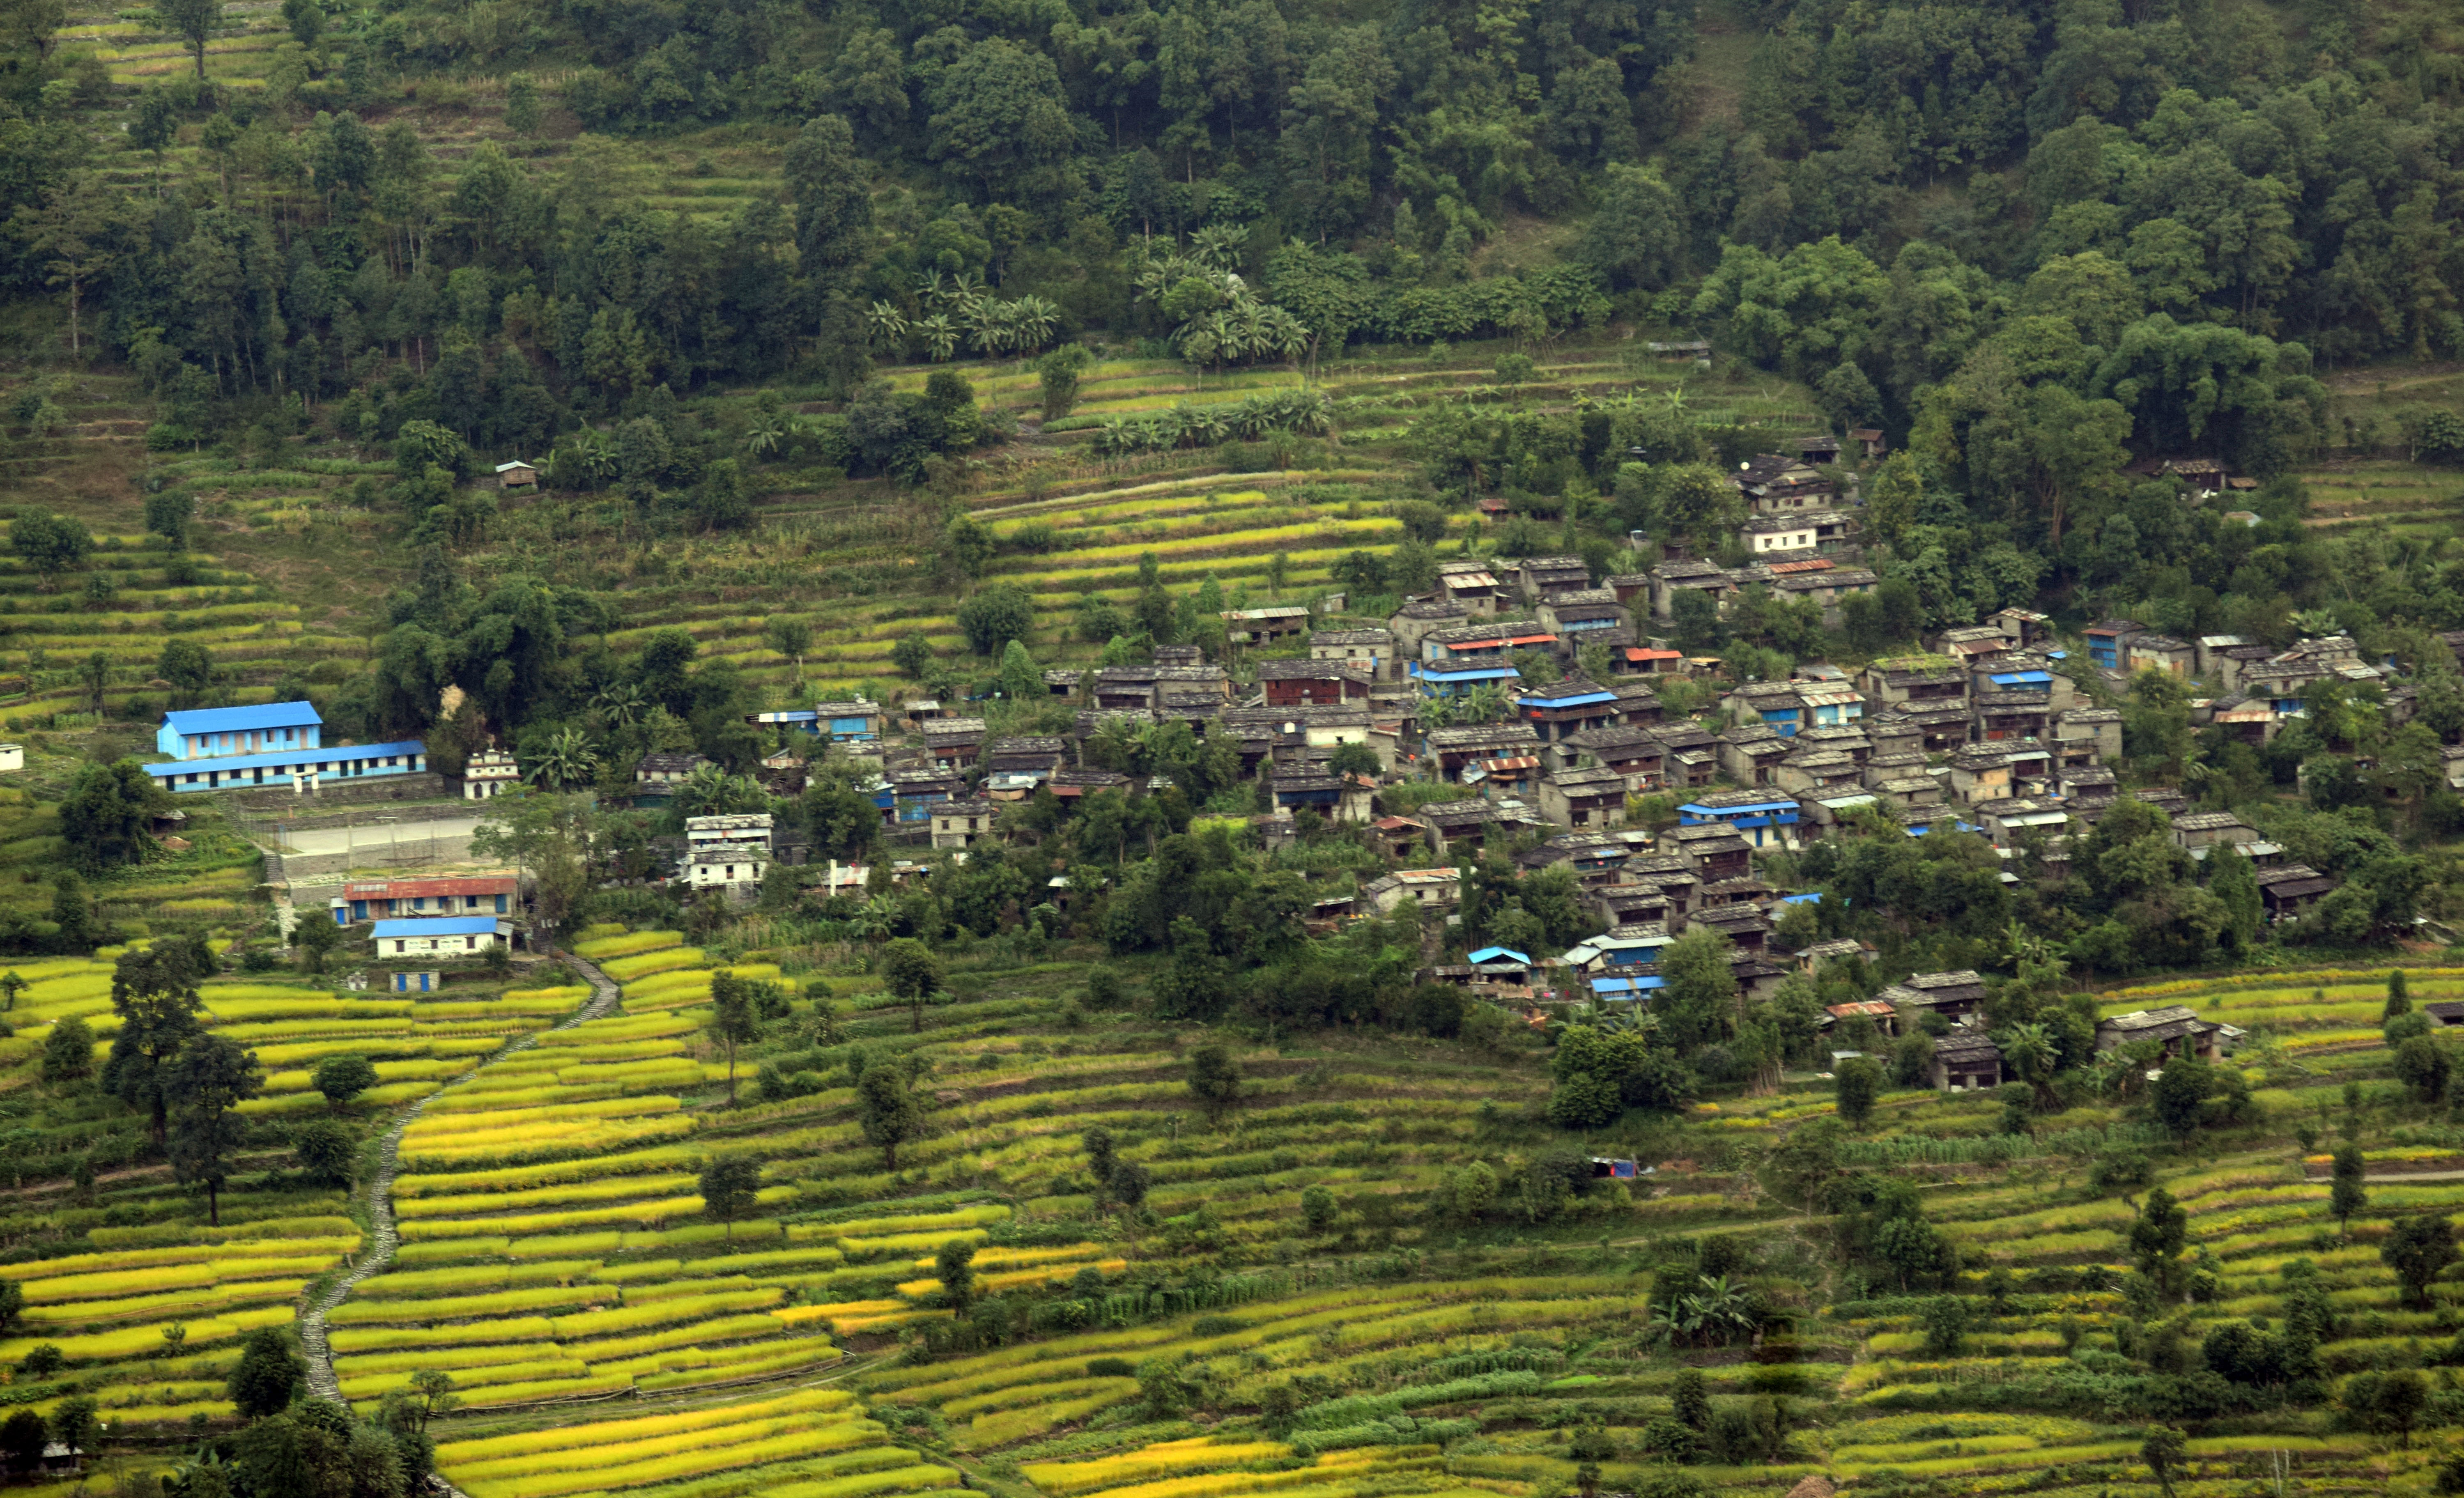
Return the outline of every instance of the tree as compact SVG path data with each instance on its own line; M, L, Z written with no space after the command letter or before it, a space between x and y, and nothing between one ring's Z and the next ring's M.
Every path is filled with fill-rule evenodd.
M237 1151L246 1140L246 1120L233 1111L238 1103L257 1095L265 1080L254 1054L227 1038L206 1032L187 1039L173 1059L166 1083L173 1095L167 1151L175 1177L182 1184L204 1184L208 1195L210 1223L219 1227L219 1192L231 1174Z
M972 1241L960 1237L944 1241L935 1251L935 1268L943 1295L952 1306L963 1309L971 1301L973 1290L973 1273L972 1263L976 1250Z
M93 1398L79 1396L60 1401L55 1408L50 1421L51 1433L55 1441L67 1447L74 1454L92 1456L97 1453L102 1431L98 1403Z
M921 680L930 669L935 658L929 639L921 629L912 629L899 638L892 648L891 656L893 666L909 677Z
M112 983L112 1003L121 1023L100 1078L105 1089L130 1107L146 1112L157 1148L166 1146L169 1071L174 1059L187 1043L201 1033L199 980L206 967L198 947L187 942L166 941L124 953L117 959Z
M222 21L222 0L158 0L157 11L166 28L186 39L193 53L197 78L202 81L206 77L204 59L206 43L210 33Z
M58 1087L73 1085L93 1075L95 1038L90 1027L79 1017L68 1016L55 1023L45 1044L41 1069L42 1079L48 1085Z
M726 1225L726 1237L732 1242L733 1223L750 1214L757 1204L759 1186L759 1163L748 1156L733 1155L713 1157L700 1172L699 1186L705 1218Z
M1108 1192L1111 1199L1125 1208L1135 1210L1143 1203L1150 1182L1149 1173L1144 1167L1134 1162L1123 1160L1115 1163L1108 1180Z
M2330 1214L2338 1220L2340 1231L2349 1237L2349 1219L2363 1211L2366 1204L2364 1157L2358 1143L2347 1141L2334 1152L2331 1182Z
M2444 1099L2448 1090L2452 1065L2444 1050L2429 1034L2415 1034L2405 1039L2396 1046L2393 1070L2417 1101L2434 1104Z
M2181 1431L2170 1426L2158 1426L2151 1430L2143 1443L2140 1453L2142 1461L2147 1465L2167 1498L2173 1498L2172 1475L2187 1466L2188 1457L2187 1443Z
M2383 1022L2409 1012L2410 1006L2407 975L2403 969L2391 969L2387 977L2386 1004L2383 1014Z
M706 1026L707 1034L726 1051L728 1068L728 1096L730 1107L735 1106L737 1047L759 1039L760 1018L755 1007L753 985L746 980L723 971L713 976L711 990L713 1015Z
M11 1470L21 1473L32 1473L39 1468L50 1433L44 1419L33 1410L21 1406L0 1422L0 1458L4 1456Z
M417 1413L418 1429L423 1433L431 1420L459 1406L462 1401L453 1392L456 1383L451 1375L440 1369L418 1370L408 1380L411 1391L418 1400Z
M18 232L39 263L47 284L62 288L66 297L74 354L81 348L80 311L86 293L121 256L118 239L129 221L122 198L81 172L56 181L45 195L41 208L20 207L16 216Z
M2187 1215L2168 1192L2159 1186L2148 1193L2125 1238L2140 1272L2164 1291L2169 1292L2178 1269L2179 1257L2187 1243Z
M1011 639L1004 649L1000 676L1002 693L1013 701L1033 702L1046 695L1042 671L1022 640Z
M2420 1311L2432 1310L2430 1287L2457 1255L2453 1226L2450 1220L2441 1216L2414 1216L2397 1220L2380 1249L2381 1260L2393 1271Z
M0 1011L12 1011L16 998L30 987L31 983L12 969L0 974Z
M1678 1372L1671 1389L1671 1415L1679 1423L1698 1433L1707 1431L1712 1414L1706 1377L1698 1369L1686 1367Z
M907 1001L911 1010L912 1031L921 1033L921 1013L924 1002L941 990L943 976L940 962L924 943L913 938L900 938L890 943L884 954L885 983L891 994Z
M339 1111L378 1084L379 1078L375 1066L365 1056L345 1053L329 1056L320 1061L312 1074L312 1086L326 1097L331 1108Z
M332 1187L349 1187L356 1159L356 1143L344 1126L327 1117L305 1122L292 1133L292 1148L298 1168L314 1182Z
M48 591L57 574L80 565L93 549L93 540L84 522L39 507L30 507L19 511L10 527L9 541L11 551L40 577L44 588Z
M76 865L90 871L138 862L157 855L157 846L147 834L153 816L167 805L168 796L135 760L123 760L108 765L89 763L79 767L59 808L60 832Z
M874 1065L866 1068L857 1086L861 1129L867 1141L883 1150L885 1169L895 1173L897 1146L921 1135L924 1121L922 1110L903 1075L893 1066Z
M1310 1233L1323 1234L1331 1227L1337 1213L1337 1202L1333 1193L1323 1185L1311 1185L1303 1191L1301 1204L1304 1226Z
M1871 1115L1881 1089L1882 1076L1880 1067L1870 1057L1851 1057L1838 1064L1835 1078L1835 1090L1839 1117L1853 1128L1862 1128Z
M1099 1125L1091 1127L1082 1133L1081 1143L1088 1161L1089 1178L1092 1183L1092 1193L1100 1206L1106 1197L1110 1179L1116 1158L1114 1137L1109 1130Z
M2214 1088L2213 1068L2185 1052L2168 1061L2150 1090L2150 1105L2157 1122L2177 1140L2188 1138L2196 1130L2200 1119L2201 1107Z
M979 590L958 606L957 620L974 653L983 656L998 655L1008 642L1025 637L1033 628L1034 613L1031 597L1016 584L997 582Z
M174 639L166 642L158 653L156 674L181 692L193 694L204 691L211 685L213 677L211 658L202 646L191 640Z
M1221 1044L1209 1044L1196 1048L1191 1054L1186 1080L1190 1091L1211 1122L1217 1122L1239 1101L1243 1078L1241 1068Z
M302 951L302 966L309 974L321 974L330 956L341 942L341 929L332 921L317 917L313 914L301 922L296 934L297 943ZM492 954L501 949L491 947Z
M275 1415L289 1407L297 1390L304 1383L307 1372L305 1361L294 1348L285 1327L263 1327L249 1333L227 1383L227 1394L243 1418L253 1421Z

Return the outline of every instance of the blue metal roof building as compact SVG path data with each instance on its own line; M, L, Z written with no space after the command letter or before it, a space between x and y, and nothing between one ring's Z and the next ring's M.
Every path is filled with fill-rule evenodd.
M1510 666L1487 665L1454 666L1409 663L1409 674L1419 682L1423 695L1436 696L1458 694L1483 683L1521 680L1519 671Z
M321 718L312 703L297 701L167 713L158 732L157 752L183 760L288 749L319 748Z
M312 774L320 784L363 777L411 774L427 769L427 747L422 740L412 739L377 744L338 746L330 748L302 747L209 759L176 760L143 766L167 791L182 793L230 788L288 785L297 773Z

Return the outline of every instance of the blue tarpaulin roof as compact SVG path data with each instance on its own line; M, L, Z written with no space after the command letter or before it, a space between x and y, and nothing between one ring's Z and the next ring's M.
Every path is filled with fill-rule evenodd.
M2025 672L1991 674L1989 680L1998 685L2028 684L2049 684L2052 678L2049 672L2031 671Z
M1706 818L1769 811L1796 811L1800 804L1793 799L1781 799L1768 802L1710 806L1701 804L1682 804L1679 811Z
M1619 994L1639 994L1665 986L1666 980L1657 975L1634 978L1598 978L1590 981L1595 994L1605 996Z
M1795 905L1816 905L1821 903L1822 895L1819 891L1793 895L1783 896L1780 902Z
M497 924L495 916L458 916L452 917L397 919L377 921L372 934L377 939L405 938L494 934Z
M312 704L304 700L249 706L166 713L165 723L182 737L213 733L237 732L321 724L321 718Z
M1506 958L1528 965L1532 960L1527 954L1498 946L1489 946L1468 954L1467 961L1475 965Z
M1601 693L1551 698L1524 697L1516 699L1519 706L1535 706L1543 708L1566 707L1617 701L1616 693Z

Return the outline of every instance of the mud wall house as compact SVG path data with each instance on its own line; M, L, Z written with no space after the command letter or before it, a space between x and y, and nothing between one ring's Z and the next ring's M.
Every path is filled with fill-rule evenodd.
M697 766L707 761L698 754L653 752L643 756L635 766L632 801L636 807L667 805L676 790Z
M1836 489L1818 470L1801 458L1764 452L1741 461L1732 479L1749 513L1757 515L1776 515L1831 508L1837 504Z
M1251 608L1221 611L1221 617L1226 628L1227 638L1236 644L1267 644L1307 631L1312 623L1309 607L1297 605L1274 605Z
M1562 864L1570 870L1580 888L1590 889L1616 882L1634 848L1623 838L1607 832L1583 830L1558 834L1516 856L1516 865L1528 874Z
M1443 781L1460 782L1463 769L1479 760L1509 757L1537 757L1541 747L1535 732L1527 723L1491 724L1430 730L1424 737L1424 746Z
M1736 589L1736 584L1727 571L1710 562L1696 561L1679 561L1661 563L1649 570L1652 581L1651 611L1654 618L1663 621L1674 620L1674 597L1682 591L1703 591L1710 596L1715 606L1724 608L1728 598Z
M2263 910L2272 921L2281 921L2297 917L2337 888L2341 881L2321 874L2305 864L2288 864L2259 870L2257 874Z
M1361 889L1360 899L1385 916L1407 905L1424 911L1446 911L1461 903L1461 874L1453 868L1401 870L1370 882Z
M1903 657L1872 663L1860 674L1860 684L1871 707L1878 711L1897 710L1906 712L1937 708L1965 709L1970 686L1969 674L1964 669L1940 657Z
M2158 671L2185 678L2192 673L2193 648L2187 642L2162 634L2145 633L2131 636L2123 650L2128 672Z
M1485 799L1423 804L1419 809L1419 818L1429 829L1432 848L1440 857L1460 860L1476 856L1500 817L1495 806Z
M2071 708L2057 715L2052 739L2063 763L2101 763L2120 758L2122 751L2122 723L2120 711L2109 709Z
M1659 788L1667 749L1648 727L1617 726L1583 730L1549 745L1549 757L1553 767L1560 770L1575 768L1586 759L1621 776L1630 793L1640 793Z
M1459 603L1441 600L1413 600L1405 603L1387 620L1387 629L1394 635L1397 658L1407 663L1421 659L1426 639L1431 634L1441 630L1459 628L1470 622L1468 611Z
M940 803L930 808L932 846L937 849L962 849L992 834L996 827L997 807L990 800L970 798Z
M1268 708L1336 705L1351 701L1366 702L1371 694L1374 667L1371 663L1312 658L1308 660L1280 660L1261 662L1256 675Z
M1937 1091L1988 1090L2000 1087L2004 1079L2003 1060L1997 1045L1985 1030L1963 1026L1934 1040L1930 1066L1932 1084Z
M1590 640L1608 640L1632 625L1630 610L1618 603L1612 589L1587 588L1550 594L1540 602L1536 611L1539 622L1560 636L1565 650L1570 654Z
M2164 1059L2185 1054L2203 1061L2222 1060L2242 1032L2230 1026L2201 1019L2188 1006L2172 1005L2101 1019L2095 1029L2095 1047L2101 1055L2142 1042L2154 1042Z
M1320 629L1309 636L1309 650L1312 660L1365 665L1374 683L1400 680L1400 664L1398 643L1393 632L1387 628L1367 628L1348 629Z
M1757 787L1771 784L1776 767L1794 752L1793 739L1781 737L1778 731L1765 722L1749 722L1727 730L1718 737L1716 752L1721 772L1744 787Z
M1801 601L1811 600L1820 607L1825 628L1840 628L1842 622L1840 601L1848 596L1871 593L1879 584L1879 575L1863 567L1834 567L1826 561L1818 565L1807 562L1780 562L1771 564L1773 591L1781 596Z
M1713 735L1690 723L1656 725L1652 731L1667 748L1664 780L1671 788L1697 788L1710 784L1718 769L1717 747L1719 741Z
M1664 834L1661 846L1685 860L1703 885L1746 875L1750 870L1751 844L1734 828L1718 823L1702 823L1671 828Z
M1688 918L1688 926L1711 929L1727 937L1734 952L1760 953L1765 949L1771 928L1770 917L1759 908L1749 903L1735 903L1722 906L1697 909Z
M1551 593L1589 588L1590 584L1589 567L1580 557L1551 556L1518 559L1507 564L1507 582L1525 607L1536 606L1542 598Z
M2057 833L2068 825L2072 810L2062 802L2049 798L2017 797L1982 802L1969 809L1981 831L1996 848L2007 848L2017 847L2022 837L2032 832Z
M1494 617L1504 609L1507 601L1499 578L1490 570L1490 563L1467 561L1441 563L1432 595L1434 601L1458 606L1464 616Z
M2261 841L2260 834L2233 812L2211 811L2180 813L2171 819L2174 843L2186 850L2211 848L2220 843L2255 843Z
M926 753L936 768L964 771L979 762L987 735L986 720L979 718L945 718L927 724L923 731Z
M967 787L963 778L954 772L939 770L904 770L891 773L889 780L891 806L889 820L899 829L930 833L931 808L936 804L959 799Z
M1093 691L1095 708L1115 711L1145 711L1153 708L1157 669L1152 662L1124 664L1103 667L1097 672Z
M1853 756L1840 750L1802 749L1791 754L1771 770L1771 784L1778 790L1796 797L1833 795L1863 790L1862 772Z
M1578 828L1610 826L1621 823L1627 790L1624 776L1609 768L1561 770L1541 780L1536 790L1542 815L1558 826Z
M1934 1012L1954 1023L1981 1010L1987 989L1981 978L1974 970L1954 970L1914 975L1882 990L1876 998L1891 1002L1903 1017L1903 1029L1914 1029L1925 1012Z
M1074 669L1050 669L1042 672L1047 694L1055 698L1073 701L1078 699L1091 673L1084 670Z

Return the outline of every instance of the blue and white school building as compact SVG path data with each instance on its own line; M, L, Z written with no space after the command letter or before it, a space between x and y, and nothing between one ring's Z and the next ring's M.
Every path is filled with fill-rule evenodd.
M302 776L320 785L367 777L414 774L427 769L427 747L419 738L374 744L321 745L321 717L308 701L169 713L158 732L157 750L170 760L143 767L165 790L180 793L248 787L295 785Z

